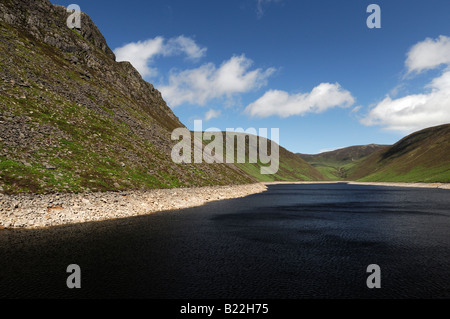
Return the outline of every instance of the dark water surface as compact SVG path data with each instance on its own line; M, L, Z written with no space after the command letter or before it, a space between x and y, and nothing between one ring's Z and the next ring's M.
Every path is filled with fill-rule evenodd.
M286 299L315 298L450 298L450 190L351 185L343 184L274 185L266 192L245 198L212 203L202 207L119 220L59 227L46 230L0 231L0 298L132 298L205 299L237 298ZM66 267L71 264L78 264L81 268L82 289L71 290L66 287ZM366 268L371 264L378 264L381 268L381 289L368 289Z

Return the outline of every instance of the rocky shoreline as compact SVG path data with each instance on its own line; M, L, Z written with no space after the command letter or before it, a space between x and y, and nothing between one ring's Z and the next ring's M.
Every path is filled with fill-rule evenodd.
M42 228L70 224L90 222L144 215L167 210L175 210L192 207L199 206L212 201L243 197L253 194L262 192L267 189L263 183L258 184L223 186L217 186L194 188L159 189L144 191L112 192L101 193L59 194L36 195L30 194L10 195L0 194L0 229L23 228Z
M373 185L382 186L401 187L405 187L424 188L431 188L446 189L450 189L450 184L448 183L405 183L385 182L348 182L349 184L360 185Z
M36 195L32 194L6 195L0 193L0 229L15 229L41 228L71 224L91 222L131 217L169 210L176 210L203 205L208 202L235 198L239 198L266 191L268 186L279 184L306 184L329 183L347 183L357 185L370 185L404 187L418 187L450 189L450 183L404 183L346 182L269 182L263 183L240 185L202 187L196 188L159 189L144 191L112 192L101 193L59 194Z
M372 185L376 186L399 187L403 187L426 188L450 189L450 183L416 183L394 182L367 182L345 181L302 181L298 182L271 182L265 183L265 185L278 184L324 184L341 183L345 183L353 185Z

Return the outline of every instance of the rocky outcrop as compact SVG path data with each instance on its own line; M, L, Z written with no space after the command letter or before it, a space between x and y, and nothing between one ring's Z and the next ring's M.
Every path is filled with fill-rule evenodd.
M171 123L173 128L183 126L167 106L160 93L149 83L143 80L139 73L129 62L115 63L115 56L112 50L108 46L104 37L88 15L81 13L82 26L80 30L72 30L67 27L67 19L70 15L65 7L51 4L48 0L10 0L0 3L0 21L4 21L38 40L62 51L66 55L66 59L74 63L102 73L105 81L119 86L121 92L127 93L128 97L142 103L152 102L153 106L161 106L157 113L162 121ZM117 72L110 66L115 66L127 81L121 81L117 76ZM85 76L89 77L88 71Z
M53 5L47 0L7 0L0 2L0 21L4 22L22 29L30 34L36 39L69 53L76 53L80 51L88 52L90 47L81 41L75 44L69 32L62 32L67 26L67 19L70 15L65 7L58 5ZM115 61L115 55L108 46L104 37L88 15L82 13L82 27L79 32L83 38L105 53L104 54Z

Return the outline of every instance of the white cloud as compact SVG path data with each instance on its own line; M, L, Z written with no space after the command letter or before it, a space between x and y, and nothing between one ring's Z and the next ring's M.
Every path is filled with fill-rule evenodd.
M405 132L413 132L424 128L447 123L450 123L450 71L446 71L439 77L433 80L426 88L431 90L427 93L410 95L397 99L393 99L389 96L376 105L362 121L363 125L380 125L386 127L387 129Z
M193 39L183 36L178 36L180 37L168 39L165 49L164 55L175 55L186 54L189 59L199 59L206 55L207 48L202 48L197 45Z
M156 37L152 39L130 43L114 50L117 61L129 61L140 73L144 77L157 75L157 69L150 66L153 62L153 59L158 56L171 56L184 54L189 59L198 59L202 57L206 54L206 48L202 48L197 45L193 39L183 36L177 37L166 40L162 37Z
M163 47L164 39L161 37L156 37L156 38L147 40L142 42L140 41L136 43L130 43L122 47L118 48L114 51L116 58L117 62L123 61L127 61L131 62L134 67L138 70L143 77L155 75L156 71L155 69L148 67L153 57L159 54L163 51Z
M257 12L258 18L262 18L264 15L264 6L269 5L267 4L279 2L282 0L257 0Z
M159 89L162 93L164 98L172 108L184 103L204 105L209 101L217 98L226 97L231 98L234 94L245 93L267 84L267 79L276 69L270 68L265 70L261 69L249 70L253 62L242 55L240 56L234 56L224 63L218 68L212 63L205 64L195 69L186 70L179 72L172 72L169 78L169 84L165 86L160 86Z
M352 114L357 113L361 110L362 106L360 105L355 107L351 110L350 114L351 113Z
M343 90L339 84L322 83L316 87L309 93L290 94L284 91L276 90L271 90L265 93L261 98L247 106L246 110L251 116L266 117L276 115L282 118L309 113L321 113L333 107L348 107L354 104L355 100L349 91Z
M412 47L408 53L406 64L409 73L414 72L419 73L425 70L434 69L442 65L447 65L447 67L440 76L431 80L429 84L424 87L423 92L409 95L395 99L388 95L380 102L373 107L369 112L361 121L365 125L369 126L376 125L384 126L386 129L400 131L404 133L410 133L424 128L443 124L450 123L450 38L441 35L438 39L434 40L428 38Z
M214 118L218 118L221 114L221 111L218 111L211 109L205 114L205 121L208 121Z
M442 35L439 38L434 40L430 38L418 43L411 48L407 55L406 65L409 73L414 72L420 72L425 70L432 69L444 64L450 64L450 38Z

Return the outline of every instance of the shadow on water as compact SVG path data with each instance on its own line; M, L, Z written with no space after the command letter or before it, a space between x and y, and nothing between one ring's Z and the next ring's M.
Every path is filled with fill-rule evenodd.
M205 206L130 218L33 230L0 230L0 298L144 298L161 299L232 298L294 299L305 298L450 298L450 199L446 190L401 188L340 184L270 185L267 192L243 198L210 203ZM382 289L372 290L366 287L366 267L371 264L379 264L382 270ZM82 289L68 290L66 267L71 264L79 264L82 274Z

